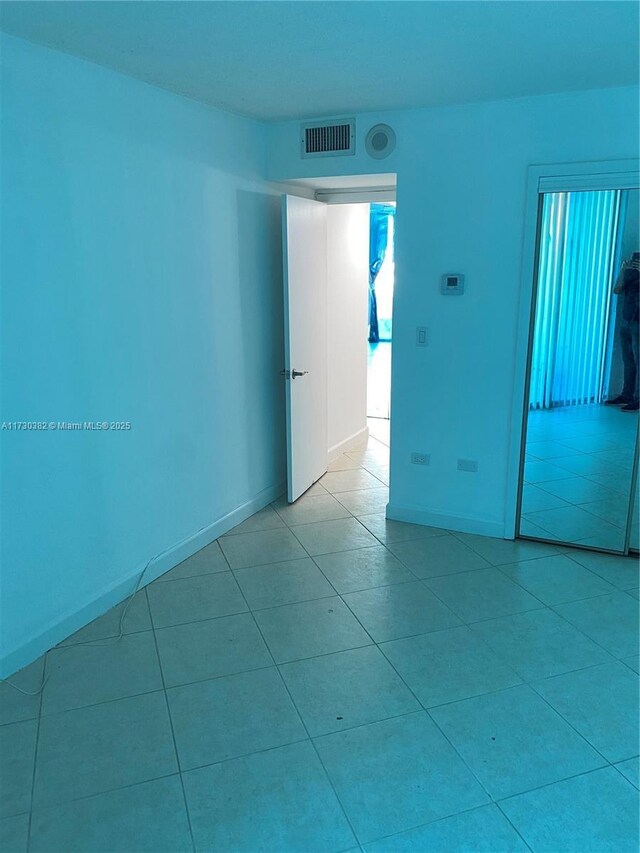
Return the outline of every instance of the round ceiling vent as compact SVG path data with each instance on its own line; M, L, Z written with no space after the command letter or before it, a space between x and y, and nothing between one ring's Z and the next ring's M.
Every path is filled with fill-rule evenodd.
M385 124L379 124L372 127L367 134L365 141L365 147L368 154L375 159L381 159L385 158L391 154L395 148L396 144L396 137L395 133L391 127Z

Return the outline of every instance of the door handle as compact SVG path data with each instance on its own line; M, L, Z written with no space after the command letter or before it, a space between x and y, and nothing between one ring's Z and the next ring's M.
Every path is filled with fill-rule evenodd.
M280 371L280 375L283 376L287 379L295 379L296 377L300 377L308 374L310 371L302 371L292 370L290 371L285 369Z

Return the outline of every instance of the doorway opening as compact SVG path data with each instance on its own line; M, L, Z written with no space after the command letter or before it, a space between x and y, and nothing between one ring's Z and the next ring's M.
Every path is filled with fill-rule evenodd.
M370 432L388 445L389 434L391 371L392 320L395 275L395 203L371 203L370 208L369 251L369 277L367 383L367 417Z
M335 500L322 499L335 512L344 512L346 502L362 511L384 513L388 499L390 439L390 405L396 178L394 174L311 179L289 183L292 191L283 197L284 292L285 300L285 363L283 372L286 394L288 502L293 503L319 481L317 489L328 491Z
M530 340L526 404L526 429L520 477L518 531L521 537L620 553L638 549L638 277L639 259L638 190L598 189L539 193L536 279Z

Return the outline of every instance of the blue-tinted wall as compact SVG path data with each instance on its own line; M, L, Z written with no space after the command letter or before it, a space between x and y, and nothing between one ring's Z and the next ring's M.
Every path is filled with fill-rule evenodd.
M256 510L284 481L283 393L279 371L283 356L280 203L264 184L264 127L227 115L99 67L7 36L2 41L2 200L3 371L2 421L131 421L130 432L3 432L2 652L4 672L12 670L125 596L148 559L209 528L165 560L163 571L214 536L216 522L249 501Z
M637 157L638 147L638 88L624 88L520 99L455 107L358 115L356 119L357 155L304 161L299 157L298 122L286 122L269 127L269 176L278 179L397 172L396 275L392 371L390 512L392 517L500 536L505 532L510 432L521 427L511 422L523 238L527 168L530 164L576 162ZM397 149L385 160L372 160L364 151L364 138L369 128L380 121L392 125L397 135ZM440 296L439 285L443 273L463 273L466 277L465 296ZM478 460L478 474L457 471L457 458ZM415 326L428 326L429 347L416 347ZM413 451L431 454L430 467L411 465L410 456Z

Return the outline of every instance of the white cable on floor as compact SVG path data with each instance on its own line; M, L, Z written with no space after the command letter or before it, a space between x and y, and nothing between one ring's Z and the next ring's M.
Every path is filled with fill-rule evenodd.
M67 645L54 647L62 651L81 646L99 646L114 645L123 639L124 633L124 621L131 602L139 590L142 580L150 565L175 548L192 539L207 528L203 526L194 534L181 541L178 545L157 554L148 561L139 575L133 592L127 597L125 605L121 613L119 624L119 632L117 636L90 641L71 643ZM35 692L27 691L7 679L0 678L0 682L8 685L26 696L37 696L42 692L51 674L46 674L46 659L43 671L43 680ZM51 649L44 653L46 657Z

